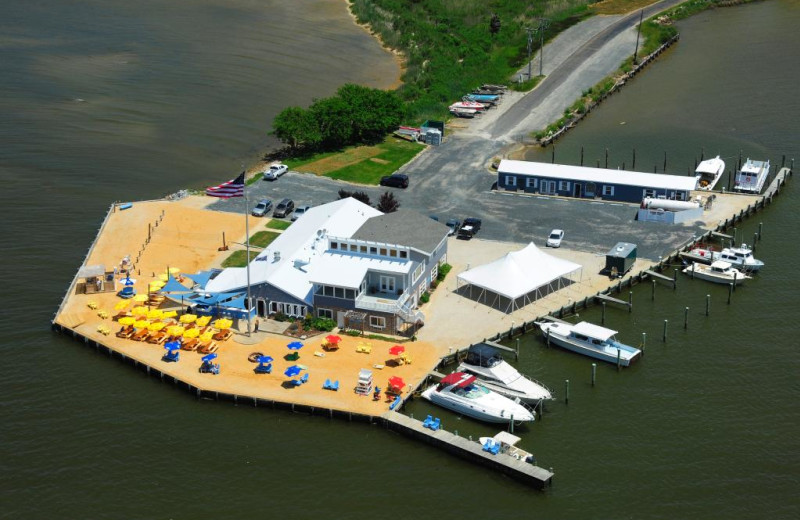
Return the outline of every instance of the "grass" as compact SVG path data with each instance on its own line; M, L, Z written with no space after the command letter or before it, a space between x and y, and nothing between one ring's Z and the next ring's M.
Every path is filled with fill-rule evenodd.
M308 157L287 160L286 164L291 168L332 178L356 183L377 185L381 177L393 173L401 166L409 161L424 149L424 145L407 141L389 135L382 143L372 146L359 146L349 147L339 152L333 152L323 153Z
M280 234L275 232L269 231L259 231L252 235L250 239L250 245L261 248L265 248L275 240Z
M286 221L273 219L266 223L266 227L271 229L284 230L288 228L291 224L291 221Z
M608 15L613 14L622 14L643 8L653 3L653 0L604 0L590 6L590 10L595 13Z
M247 265L246 256L246 250L239 250L234 252L222 262L222 268L235 267L244 267ZM258 255L258 251L250 251L250 260L254 259Z

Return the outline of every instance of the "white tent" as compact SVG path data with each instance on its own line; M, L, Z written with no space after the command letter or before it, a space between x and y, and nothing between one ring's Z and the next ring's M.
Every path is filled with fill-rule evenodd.
M484 303L488 303L487 296L493 295L491 306L498 304L500 309L508 313L531 303L536 299L559 289L574 282L571 275L582 270L582 265L552 256L541 250L532 242L520 251L511 252L491 263L482 265L459 274L457 278L458 290L468 286L468 295L472 298L474 288L479 288L478 301L482 298Z

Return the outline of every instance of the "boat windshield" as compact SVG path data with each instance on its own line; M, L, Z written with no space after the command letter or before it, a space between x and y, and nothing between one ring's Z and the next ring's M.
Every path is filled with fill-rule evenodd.
M459 396L464 397L468 399L477 399L489 393L488 389L482 386L473 383L465 387L457 387L452 390L453 393Z

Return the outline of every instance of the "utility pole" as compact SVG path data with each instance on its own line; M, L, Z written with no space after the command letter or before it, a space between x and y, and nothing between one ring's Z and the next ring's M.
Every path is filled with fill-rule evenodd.
M633 65L638 65L638 58L637 56L638 52L638 48L640 36L641 26L643 18L643 8L640 12L640 20L637 26L637 36L635 50L633 56Z
M540 38L540 59L539 76L543 76L543 42L544 32L548 26L549 28L550 20L546 18L538 18L538 26L536 30L539 34Z
M530 28L526 28L527 34L527 44L528 66L528 70L527 75L529 81L532 73L531 69L532 65L531 57L532 47L533 29L529 27Z
M249 206L245 188L243 192L245 205L244 212L246 223L246 266L247 288L247 304L245 305L247 314L247 336L250 337L251 333L251 311L250 307L252 302L251 297L250 274L250 246L249 239L250 241L249 228ZM244 165L242 165L243 170L244 172Z

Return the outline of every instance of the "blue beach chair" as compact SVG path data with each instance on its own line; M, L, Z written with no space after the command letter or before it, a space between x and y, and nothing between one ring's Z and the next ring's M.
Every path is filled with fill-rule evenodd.
M440 424L441 424L440 418L436 417L430 427L431 430L436 431L440 428Z
M339 387L339 382L337 379L336 381L332 383L330 389L334 391L338 391Z
M423 422L422 426L426 428L430 428L432 423L433 423L433 418L431 415L427 415L426 419Z

